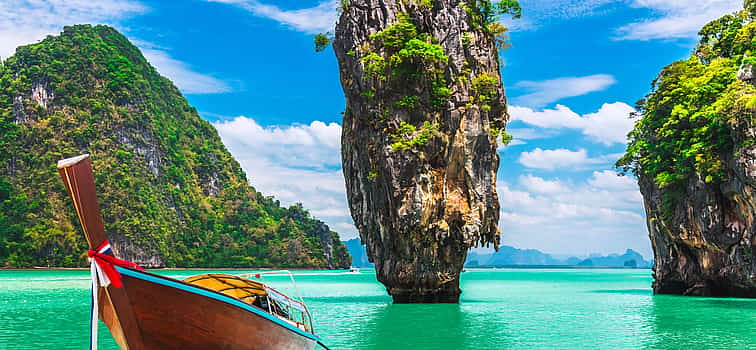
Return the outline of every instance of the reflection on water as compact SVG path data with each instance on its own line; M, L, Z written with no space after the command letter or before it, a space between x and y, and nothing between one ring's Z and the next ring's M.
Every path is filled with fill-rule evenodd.
M621 290L596 290L592 292L599 293L620 294L641 295L651 295L653 294L652 290L648 289L625 289Z
M365 349L400 349L406 347L418 349L427 349L432 348L437 344L442 343L450 349L464 349L469 345L463 321L464 317L459 305L397 305L387 304L376 309L365 323L361 325L356 348Z
M297 275L297 283L314 316L316 331L332 349L552 349L756 349L756 300L697 298L653 295L650 289L651 278L648 270L505 270L473 270L462 275L463 294L460 305L393 305L371 270L365 270L360 274L320 274L309 272ZM0 271L0 349L81 349L86 347L88 336L88 271ZM100 349L117 349L105 327L101 327ZM291 290L287 277L269 277L268 282L279 288ZM201 271L165 271L160 273L181 278Z
M730 299L695 298L676 296L660 295L653 298L653 343L649 348L662 349L708 349L712 348L727 349L756 349L756 300Z

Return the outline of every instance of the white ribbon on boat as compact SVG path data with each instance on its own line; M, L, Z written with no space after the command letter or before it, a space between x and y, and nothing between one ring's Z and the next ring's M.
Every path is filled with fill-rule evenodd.
M111 281L94 258L89 258L90 262L90 268L92 284L91 287L91 314L90 323L91 327L90 334L90 350L97 350L98 342L98 335L99 307L98 303L99 295L99 287L106 287L110 285ZM110 253L111 247L109 243L107 243L96 252L103 254Z

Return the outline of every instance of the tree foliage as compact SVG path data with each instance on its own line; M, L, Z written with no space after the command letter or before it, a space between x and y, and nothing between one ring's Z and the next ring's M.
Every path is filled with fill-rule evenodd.
M701 39L695 53L686 60L676 62L664 68L653 83L651 92L637 106L639 119L630 134L627 152L616 164L623 170L651 179L661 188L669 188L669 200L681 191L691 177L700 176L707 182L722 182L727 176L724 164L738 145L735 145L731 134L732 126L738 119L753 115L753 107L748 108L756 91L752 84L736 79L739 67L749 63L750 58L754 56L756 25L746 10L737 13L724 16L705 25L699 33ZM753 8L753 1L745 1L746 8Z
M460 6L464 7L473 20L473 25L477 27L481 27L485 30L490 26L494 24L498 24L501 17L507 15L511 16L512 19L519 19L522 15L522 9L518 0L501 0L497 1L485 0L469 0L465 2L460 2Z
M501 16L511 16L512 19L519 19L522 15L522 10L521 6L517 0L502 0L498 1L482 0L468 0L470 1L460 3L472 20L472 24L475 29L482 29L484 32L492 37L498 50L504 50L510 47L508 28L500 22ZM463 45L469 45L469 38L463 38Z
M519 19L522 15L522 10L521 6L517 0L502 0L498 1L482 0L476 0L474 2L481 16L482 23L487 26L498 22L501 16L509 15L514 19Z
M409 150L418 148L427 144L433 136L439 132L439 124L425 121L419 131L414 125L402 121L397 129L392 136L393 142L391 146L393 150Z
M331 43L331 40L328 34L329 33L319 33L315 35L314 39L315 51L317 52L321 52L325 50Z
M752 21L756 16L756 0L744 0L744 9L746 13L750 18Z

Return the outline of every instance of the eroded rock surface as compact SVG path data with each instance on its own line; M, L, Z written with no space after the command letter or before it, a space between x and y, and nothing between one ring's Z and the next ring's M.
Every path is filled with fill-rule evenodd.
M653 289L657 293L708 296L756 297L756 260L753 255L756 248L756 88L753 69L756 38L756 2L745 1L745 10L726 15L704 26L699 33L701 40L689 59L675 62L664 68L652 85L652 92L638 104L640 118L629 136L628 153L617 163L626 170L632 170L638 177L647 215L647 223L655 257Z
M678 294L700 296L715 296L756 297L756 260L753 256L756 240L756 149L752 141L750 146L741 147L727 164L730 180L720 184L708 184L700 175L689 180L684 196L680 198L674 207L672 217L665 220L664 196L665 192L649 179L642 177L640 183L648 218L647 223L655 255L654 280L653 287L655 292L662 294ZM756 130L751 118L742 118L732 131L732 136L735 140L756 139Z
M498 167L497 138L503 131L508 118L495 39L465 1L438 0L434 1L352 0L343 10L336 29L334 48L339 61L341 79L347 102L343 120L342 159L350 209L371 261L375 263L378 278L385 286L396 302L457 302L460 294L459 277L468 249L478 244L499 246L499 204L496 188L496 175Z

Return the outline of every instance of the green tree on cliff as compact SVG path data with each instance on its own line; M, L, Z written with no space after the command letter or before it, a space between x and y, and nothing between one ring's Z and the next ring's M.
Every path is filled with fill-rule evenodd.
M652 179L659 188L666 188L670 194L667 199L670 204L693 176L700 176L706 183L716 183L726 180L727 174L723 163L736 147L730 134L731 127L738 119L753 115L755 104L756 88L750 83L737 79L738 70L752 65L756 56L756 23L753 16L756 6L756 0L745 0L745 10L724 16L707 24L699 33L700 41L694 53L686 60L676 62L664 68L652 85L652 92L637 104L638 121L628 136L629 140L627 151L616 165L623 170Z

